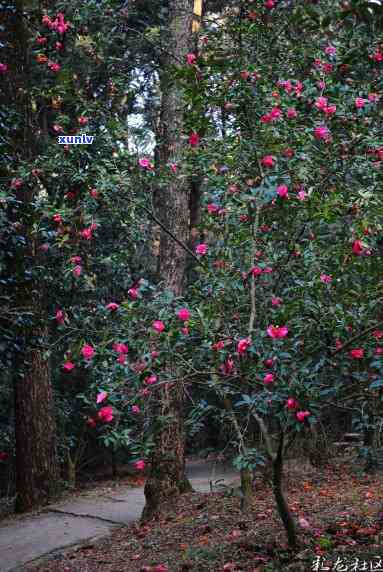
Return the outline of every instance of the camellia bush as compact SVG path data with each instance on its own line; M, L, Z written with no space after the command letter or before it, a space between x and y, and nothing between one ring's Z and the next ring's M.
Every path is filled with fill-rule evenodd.
M86 157L74 148L48 153L28 172L26 163L12 179L3 200L9 207L24 185L40 185L35 212L40 213L32 230L40 236L40 250L60 268L59 282L51 269L47 280L56 289L48 317L57 330L54 358L57 383L71 385L67 426L75 415L78 431L69 448L71 463L83 429L114 450L125 448L140 471L151 458L155 433L172 420L167 415L152 416L160 387L170 393L181 383L190 402L189 431L200 429L204 415L213 411L231 428L236 450L235 464L241 471L243 509L251 498L251 470L264 461L249 427L258 426L272 470L273 495L292 548L299 542L283 489L283 461L296 436L309 434L327 417L348 410L366 434L366 453L372 455L374 429L382 415L383 316L381 312L382 166L382 8L380 3L361 0L346 2L295 2L266 0L226 8L219 17L208 18L197 48L174 66L174 81L178 82L185 108L184 151L177 162L161 166L148 154L134 158L123 145L114 147L112 138L124 136L121 118L114 123L107 110L116 86L104 86L105 106L89 101L83 85L83 102L66 114L57 107L51 131L94 124L104 136ZM147 239L149 222L167 232L153 208L169 183L188 181L199 186L201 198L189 243L181 246L189 253L191 277L184 297L177 297L148 278L146 270L123 272L133 260L139 243ZM71 20L67 15L46 14L42 21L49 34L59 34ZM61 65L36 46L36 64L47 64L51 74L63 73ZM118 232L131 247L131 257L117 248L113 233ZM74 86L64 75L59 83L63 99ZM77 47L93 57L91 41L83 39ZM7 63L0 71L7 74Z

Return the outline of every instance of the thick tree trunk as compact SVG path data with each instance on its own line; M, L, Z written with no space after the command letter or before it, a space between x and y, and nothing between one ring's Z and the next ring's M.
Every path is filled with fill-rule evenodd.
M56 459L55 435L56 431L53 409L53 400L50 379L50 371L49 362L43 358L41 349L29 348L23 358L24 362L15 374L14 390L15 394L15 426L16 448L16 512L23 512L47 503L50 497L54 495L57 484L58 473ZM45 336L46 332L42 330L40 336Z
M159 516L164 500L191 489L185 475L184 452L183 401L183 388L181 382L160 387L153 412L154 432L154 450L151 461L151 472L145 486L146 503L141 520L146 520ZM190 46L193 9L193 0L169 0L169 28L166 32L167 53L162 62L161 79L161 91L160 142L158 148L159 167L165 170L170 163L179 163L182 155L183 141L183 124L184 110L182 93L172 77L172 68L175 64L184 63ZM185 179L175 175L167 187L161 190L157 201L159 218L164 225L180 241L186 245L189 239L190 209L189 203L190 193L189 183ZM182 296L185 287L187 256L185 250L166 233L162 231L160 241L159 266L160 279L164 288L173 292L175 296ZM177 377L173 365L169 363L168 372ZM165 417L167 420L158 425L158 419Z
M14 366L15 435L16 443L16 511L21 512L45 504L54 492L58 482L58 470L56 456L56 431L49 359L44 353L48 345L47 306L43 278L39 279L34 271L39 266L37 241L32 232L34 222L32 205L35 198L35 189L31 186L21 191L17 197L20 202L20 206L16 213L10 215L16 217L16 222L21 225L25 239L25 246L18 246L9 262L9 273L15 280L12 290L16 307L27 310L27 316L19 315L14 327L14 332L19 348L15 353ZM16 103L23 118L23 126L15 132L14 140L15 154L23 161L32 161L36 155L33 116L31 106L30 59L30 49L28 41L29 29L26 25L23 0L17 0L15 4L16 9L12 14L9 28L12 41L15 47L15 57L16 67L12 79L14 84L9 92L4 95L15 105L15 92L18 96Z

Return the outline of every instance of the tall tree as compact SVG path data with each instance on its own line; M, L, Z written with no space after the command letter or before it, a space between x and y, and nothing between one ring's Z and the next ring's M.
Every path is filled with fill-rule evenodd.
M12 279L6 282L11 288L18 316L12 327L14 338L14 359L13 368L15 407L16 470L16 510L21 512L46 503L54 490L57 482L58 468L56 457L56 431L49 359L46 352L48 340L47 315L41 257L37 236L33 230L38 221L34 206L39 190L36 182L27 183L21 179L15 177L11 183L11 189L15 190L15 201L8 211L10 228L16 231L17 237L9 233L10 242L18 245L8 260L8 273ZM31 93L31 76L29 34L26 24L24 0L17 0L8 17L9 43L13 50L15 64L12 68L3 93L4 103L14 110L16 120L9 152L12 156L11 169L18 169L22 163L33 161L37 153L34 135L36 128L33 119ZM14 170L6 176L12 176Z
M160 389L154 413L154 422L158 424L155 433L155 444L151 467L151 473L145 487L146 504L142 518L146 520L158 515L165 499L189 490L190 486L185 476L183 413L183 390L182 383L178 382L174 384L167 384ZM158 168L163 168L171 163L179 163L182 156L183 146L184 108L182 92L174 77L174 64L184 63L192 43L193 0L171 0L169 4L169 24L166 33L166 43L167 49L162 58L160 85L162 95L160 121L160 140L158 150ZM180 243L187 244L189 237L190 213L190 185L186 177L178 176L161 192L158 208L160 220L173 236L166 232L161 233L159 259L160 279L166 289L171 291L176 296L182 296L185 288L187 253ZM173 364L169 362L168 371L173 373L172 377L176 377Z

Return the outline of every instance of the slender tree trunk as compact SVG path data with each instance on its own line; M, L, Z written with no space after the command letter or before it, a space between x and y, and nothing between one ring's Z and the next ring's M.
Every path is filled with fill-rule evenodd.
M295 524L293 517L289 509L283 490L283 452L284 436L281 431L280 441L277 454L275 456L272 463L273 472L272 483L273 492L278 512L286 531L289 546L295 550L298 546L298 542Z
M185 444L183 420L183 388L180 382L163 386L159 391L153 413L154 429L154 450L151 461L151 472L145 486L146 503L141 520L158 517L163 507L163 501L191 489L185 475L184 448ZM191 43L191 29L193 13L193 0L169 0L169 28L166 32L167 53L162 62L161 79L161 91L162 95L160 125L160 133L161 141L158 148L159 167L163 169L170 163L179 163L182 156L183 142L183 124L184 110L182 93L172 77L172 67L176 64L184 63ZM190 209L189 205L190 191L189 183L182 178L175 175L173 181L161 191L160 204L158 215L161 221L182 244L187 244L189 239ZM162 231L160 241L159 266L160 279L165 289L171 290L175 296L183 296L185 286L187 257L185 250L181 247L166 233ZM169 363L168 372L177 377L173 365ZM159 424L158 419L167 419Z

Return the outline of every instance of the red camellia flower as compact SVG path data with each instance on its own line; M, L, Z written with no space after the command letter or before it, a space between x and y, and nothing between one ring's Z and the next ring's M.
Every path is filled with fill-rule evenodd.
M202 244L198 244L195 249L196 253L200 255L206 255L207 253L208 248L207 244L201 243Z
M81 353L86 360L90 360L94 356L95 352L94 348L90 345L89 344L85 344L82 349L81 352Z
M261 160L261 162L262 166L270 168L273 167L274 163L274 159L273 156L269 155L265 155Z
M294 398L288 398L286 402L286 407L291 410L293 410L297 408L298 404L297 400Z
M63 370L67 372L68 372L72 371L75 367L75 365L74 363L70 361L66 361L63 365Z
M352 252L356 255L358 256L362 254L364 250L362 243L359 239L356 239L352 244Z
M286 337L288 333L288 328L285 326L276 326L270 325L267 329L267 334L271 337L275 339Z
M364 349L360 348L356 348L351 350L350 349L349 355L351 358L356 359L362 359L364 356Z
M299 411L296 413L296 417L298 421L303 422L305 421L306 417L310 416L312 414L308 411Z
M194 65L196 62L197 58L195 54L193 53L188 53L186 57L188 65Z
M237 346L237 352L240 354L244 354L251 345L251 340L248 338L239 340Z
M128 346L124 343L114 343L113 346L113 350L121 354L127 354L129 350Z
M189 137L188 141L191 146L194 147L198 146L200 142L200 137L198 133L194 132L192 132L189 136Z
M128 290L128 294L129 296L132 300L136 300L138 297L138 289L136 288L131 288Z
M265 374L265 375L263 380L266 385L270 384L274 382L274 374L270 373Z
M159 333L163 332L165 330L165 326L163 322L161 320L157 320L153 322L152 326L155 331Z
M177 316L180 320L185 321L189 320L190 318L190 311L186 308L182 308L177 312Z
M143 460L139 460L134 463L134 467L139 470L143 470L145 467L145 461Z
M110 406L106 406L101 408L98 412L97 416L99 420L105 423L110 423L113 419L113 408Z
M111 311L115 311L119 308L119 304L115 303L116 302L112 302L108 304L107 303L106 309L110 310Z
M147 385L151 385L156 383L158 379L157 375L153 374L144 379L144 383Z
M87 124L89 120L88 119L88 118L84 116L80 116L80 118L79 116L77 120L79 124L79 125L83 126Z
M9 454L6 452L2 451L1 453L0 451L0 461L5 461L9 458Z
M63 311L58 309L55 315L55 320L56 318L57 323L62 324L64 324L65 315Z
M58 214L53 215L53 221L59 224L62 222L62 218L60 214L56 213Z
M377 341L381 339L382 337L383 339L383 331L379 330L374 330L372 333L373 336Z
M95 428L97 424L96 420L92 418L87 418L86 424L90 427L93 428Z

